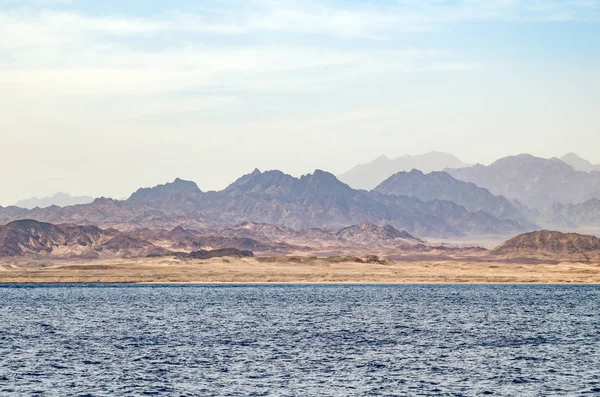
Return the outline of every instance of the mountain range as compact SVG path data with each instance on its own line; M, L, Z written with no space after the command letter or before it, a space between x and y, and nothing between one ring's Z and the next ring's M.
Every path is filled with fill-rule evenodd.
M539 223L544 225L557 226L565 228L571 228L580 226L597 227L600 225L600 200L596 197L579 204L572 204L564 205L559 203L547 208L540 214Z
M369 163L358 165L346 172L338 176L341 181L356 189L371 190L392 175L402 171L409 171L413 169L417 169L427 173L434 171L440 171L447 168L461 168L466 166L461 160L451 154L440 152L431 152L420 155L406 155L394 159L390 159L383 155Z
M94 226L82 226L70 224L53 224L31 220L19 220L0 227L0 257L27 257L98 258L161 256L177 254L181 257L190 257L198 259L206 259L209 252L213 251L212 256L218 256L221 250L236 250L242 254L257 252L265 254L277 255L298 251L317 250L324 249L328 250L401 248L405 249L424 246L425 242L404 231L399 231L390 225L380 226L369 223L364 223L347 227L338 231L320 230L302 230L296 231L273 225L247 223L224 229L191 230L177 227L169 231L163 230L138 229L126 233L115 229L104 229ZM303 241L306 245L300 246L288 243L294 239ZM268 236L260 231L277 232Z
M387 223L421 236L454 236L470 233L493 233L502 234L514 229L518 226L506 221L497 219L487 214L471 213L462 207L451 202L438 200L426 202L413 197L385 195L353 189L341 182L332 174L318 170L311 174L296 178L278 171L255 172L242 177L221 192L210 192L206 194L202 204L206 214L222 222L238 222L249 221L278 224L297 229L316 227L321 228L337 228L368 221L378 224Z
M409 172L400 172L387 179L373 190L377 193L416 197L424 201L441 200L451 201L464 207L469 211L474 212L482 211L501 219L507 219L522 223L524 225L533 227L522 213L519 208L504 197L494 195L486 189L479 187L475 184L458 180L445 172L433 172L426 174L419 170L413 170Z
M353 189L341 182L332 174L318 170L311 174L296 178L279 171L256 171L243 176L222 191L216 192L202 192L194 183L178 179L171 183L148 189L140 189L127 200L97 199L91 203L65 207L52 206L44 209L22 210L12 208L0 209L0 220L7 221L26 218L55 224L68 223L132 230L137 228L170 229L180 226L191 229L200 229L211 226L235 225L245 221L276 224L295 229L318 228L338 229L350 225L366 222L377 224L389 224L419 236L449 237L470 234L509 234L522 229L518 223L507 219L500 219L482 211L472 212L450 201L438 200L424 201L414 197L390 195Z
M334 230L367 222L377 225L389 225L419 237L454 237L468 235L509 235L542 227L551 228L598 227L600 223L600 172L578 171L560 159L545 159L527 155L505 157L488 166L480 165L425 173L416 169L394 173L370 191L352 188L328 172L317 170L313 173L297 178L276 170L263 172L258 170L242 176L223 190L204 192L193 182L180 179L158 186L138 189L125 200L98 198L89 203L64 206L53 205L43 208L0 207L0 225L23 218L56 224L86 225L131 232L138 229L173 230L179 226L189 230L221 229L245 223L269 225L287 230ZM234 245L244 248L247 242L236 241ZM300 244L306 233L296 238Z
M557 203L565 204L579 204L593 198L600 198L600 172L593 172L577 171L571 166L556 158L548 159L540 158L527 154L502 158L488 166L479 164L469 167L444 170L457 179L474 183L478 186L487 189L495 195L502 195L510 200L517 200L528 207L543 210Z
M170 231L142 229L131 232L68 224L57 225L31 220L19 220L0 227L0 257L10 261L22 258L41 260L56 258L65 259L103 259L157 257L173 257L179 260L195 259L204 260L216 257L252 257L256 251L266 260L287 262L292 263L300 252L306 252L301 256L312 255L324 255L333 260L351 260L348 254L361 254L370 253L368 257L377 258L373 253L409 259L480 261L514 260L537 263L551 259L555 261L596 262L600 259L600 239L588 235L542 230L521 234L506 241L492 251L477 247L451 247L430 245L404 231L400 231L389 225L378 226L368 222L333 231L312 229L295 231L274 225L244 223L231 228L197 231L178 227ZM309 245L297 247L285 240L292 238L298 239L300 234ZM376 259L376 263L385 264L389 262Z

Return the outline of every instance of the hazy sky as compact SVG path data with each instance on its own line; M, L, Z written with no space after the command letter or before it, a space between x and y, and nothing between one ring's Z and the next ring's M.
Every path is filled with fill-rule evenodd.
M0 205L12 204L20 198L49 195L57 191L98 196L126 197L138 187L154 185L179 177L196 181L202 190L219 189L253 168L279 169L297 176L319 168L338 173L383 154L391 157L437 150L453 153L464 161L488 163L502 156L527 152L547 158L571 151L600 164L600 0L387 0L375 1L245 0L199 1L127 0L82 1L72 0L0 0Z

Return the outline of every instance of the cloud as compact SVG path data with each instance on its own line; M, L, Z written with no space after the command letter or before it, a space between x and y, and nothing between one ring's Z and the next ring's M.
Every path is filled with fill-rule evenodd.
M299 11L286 2L285 6L269 2L262 4L267 10L259 15L253 14L236 24L234 20L243 19L237 12L227 13L221 18L199 17L189 13L172 12L169 18L146 19L137 17L99 17L73 11L19 9L0 13L2 32L0 36L0 82L12 92L12 96L27 95L34 90L38 96L93 95L148 95L186 92L208 88L225 91L229 95L235 91L274 92L315 92L323 89L328 81L351 75L389 71L442 70L463 70L481 67L481 63L459 60L452 52L427 49L372 49L367 46L340 47L335 44L319 44L313 40L292 43L259 44L252 40L243 39L217 46L214 39L201 35L207 32L228 35L257 30L289 30L338 35L379 35L384 27L390 28L396 17L372 11L362 12L335 11L327 7L310 6ZM165 35L169 38L168 46L157 44Z
M68 1L45 0L43 8L38 1L16 2L5 0L0 6L0 16L4 25L17 18L17 24L32 24L50 29L57 28L77 34L97 33L107 35L143 35L168 32L173 34L194 33L211 33L223 35L244 35L265 32L312 34L339 37L355 37L375 39L390 38L397 34L405 32L417 32L433 30L444 24L480 20L519 21L545 21L568 20L598 21L600 17L600 0L399 0L390 2L372 3L341 1L327 1L321 2L290 0L248 0L242 3L237 1L203 2L202 10L178 8L179 2L171 2L172 8L164 8L159 16L142 18L126 13L103 16L82 13L78 7L81 3L74 2L71 8ZM20 7L11 7L2 13L2 4L20 4ZM52 4L60 4L59 10L53 10Z
M120 117L140 118L153 112L173 114L179 105L186 112L242 106L251 95L320 93L369 76L408 72L436 73L440 72L467 73L487 67L485 62L447 49L399 47L393 38L438 29L441 25L471 20L517 20L521 18L556 19L594 17L598 1L570 1L552 2L508 0L467 0L457 1L435 0L403 0L381 3L337 1L249 0L242 5L236 1L205 2L201 11L193 8L167 8L145 17L115 12L110 15L98 15L85 8L83 2L44 1L40 2L5 2L0 5L0 83L4 89L0 96L0 100L25 107L34 100L50 113L56 98L84 98L149 97L155 100L155 105L144 101L144 108L134 112L117 112Z

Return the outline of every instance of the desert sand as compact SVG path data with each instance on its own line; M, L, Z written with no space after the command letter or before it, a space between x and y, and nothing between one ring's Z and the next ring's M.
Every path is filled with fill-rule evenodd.
M397 261L384 264L372 263L359 263L348 261L333 261L321 258L215 258L207 260L197 260L164 257L156 258L85 260L61 260L57 259L0 261L0 283L78 282L105 282L150 283L192 282L213 283L277 282L370 283L600 283L600 263L561 262L557 263L512 263L488 261L428 260Z

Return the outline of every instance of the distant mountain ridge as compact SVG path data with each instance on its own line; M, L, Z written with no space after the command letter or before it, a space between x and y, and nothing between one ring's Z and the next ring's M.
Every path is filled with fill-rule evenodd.
M540 216L542 221L549 225L557 225L563 227L590 226L596 227L600 225L600 199L594 198L591 199L579 204L571 204L565 205L558 203L548 208L542 212Z
M445 172L433 172L426 174L419 170L413 170L409 172L400 172L391 176L373 190L383 194L390 194L416 197L424 201L443 200L451 201L464 207L471 212L483 211L501 219L509 219L532 227L518 208L503 196L495 196L486 189L479 187L472 183L457 180Z
M539 158L528 154L517 155L500 159L488 166L479 164L471 167L444 170L455 178L463 181L475 183L477 186L485 188L495 195L502 195L509 199L515 199L530 207L543 210L557 203L568 204L576 204L584 202L592 198L600 198L600 173L577 171L571 166L556 158L548 159Z
M197 184L191 181L187 181L177 178L172 182L150 188L140 188L130 196L129 200L140 201L150 201L164 198L181 193L200 194L203 192L198 188Z
M409 171L413 169L418 169L425 173L443 170L447 168L460 168L466 166L462 161L453 155L441 152L431 152L420 155L406 155L394 159L390 159L383 155L369 163L358 165L346 172L337 176L341 181L356 189L370 190L374 188L392 175L402 171Z
M414 197L386 195L353 189L340 181L332 174L318 170L313 173L296 178L279 171L256 171L243 176L222 191L202 193L193 182L176 180L172 183L139 190L128 199L123 201L101 198L89 204L64 207L52 207L27 211L0 210L0 219L13 220L25 217L51 223L69 223L117 228L121 230L132 230L138 228L162 229L180 226L192 229L198 229L218 225L232 225L247 221L282 225L296 229L319 228L340 228L348 225L370 222L377 224L389 224L420 236L458 236L471 233L482 234L508 234L520 229L518 224L508 220L501 220L487 213L469 211L453 202L437 200L426 202Z
M575 170L580 171L590 172L595 171L600 171L600 164L594 164L589 161L582 158L576 154L571 152L567 154L560 158L560 160L569 165L573 167Z
M486 231L496 233L502 233L514 229L515 225L509 222L502 221L488 215L470 213L462 207L450 202L425 202L413 197L383 195L353 189L340 181L332 174L318 170L311 174L296 178L278 171L261 172L256 170L252 173L241 177L222 192L208 192L202 201L208 208L207 213L223 222L229 220L240 222L247 221L278 224L297 229L316 227L338 228L350 224L369 222L377 224L388 223L418 235L459 235L465 233Z
M84 204L91 203L95 198L88 196L72 196L67 193L58 192L49 197L44 197L40 198L36 197L18 201L14 206L22 208L31 209L38 207L41 208L46 208L52 206L57 206L62 207L79 204Z
M232 227L243 223L276 225L294 230L312 230L313 234L323 233L317 229L338 230L349 225L357 225L368 222L378 227L388 225L416 236L431 237L452 237L468 235L506 235L535 229L537 224L547 228L596 227L600 225L600 173L579 171L557 159L542 159L527 154L500 159L489 166L482 165L424 173L418 170L395 173L371 191L354 189L327 172L320 170L297 178L277 170L261 172L257 169L239 178L222 191L202 192L194 182L177 178L173 182L137 190L126 200L98 198L87 204L28 209L13 207L0 208L0 225L21 219L31 219L54 224L92 225L126 231L140 229L171 230L179 226L191 230ZM252 246L253 242L241 240L230 243L242 248ZM298 236L300 243L306 236Z

